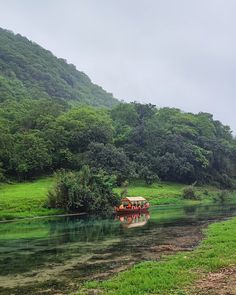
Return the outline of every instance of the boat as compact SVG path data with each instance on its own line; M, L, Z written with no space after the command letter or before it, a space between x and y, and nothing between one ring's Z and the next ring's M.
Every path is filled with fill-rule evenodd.
M139 212L145 212L149 210L150 205L145 198L141 197L137 196L139 197L126 197L121 200L121 204L119 207L115 207L114 209L116 214L127 214Z

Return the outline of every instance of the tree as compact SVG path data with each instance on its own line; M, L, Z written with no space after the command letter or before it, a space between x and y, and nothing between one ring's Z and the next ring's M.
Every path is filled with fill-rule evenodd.
M113 177L101 172L99 173L93 173L88 166L83 166L79 172L68 172L63 170L57 174L57 179L56 184L53 190L49 191L48 198L48 206L51 208L60 208L64 209L68 212L98 212L102 213L107 211L111 209L111 207L117 204L118 200L112 191L114 183L114 177Z
M88 148L85 158L85 163L89 165L95 171L104 170L109 174L117 176L117 183L120 185L124 181L134 176L134 169L133 165L129 160L125 153L121 148L117 148L110 144L105 145L101 143L91 143Z
M146 166L144 166L141 170L139 174L140 178L144 179L146 183L146 184L150 185L154 183L154 182L159 180L159 179L158 175L154 173Z
M44 140L37 135L37 133L23 133L15 136L15 142L12 153L10 161L10 172L14 175L20 180L34 177L41 174L41 173L46 171L46 169L50 167L51 163L51 159L50 152L48 149L47 145Z
M113 131L112 122L108 114L105 110L99 110L89 107L81 107L83 108L73 109L59 117L57 120L57 126L62 126L62 131L66 139L66 143L68 148L74 153L82 152L86 151L87 147L91 142L95 142L106 143L111 142L112 138ZM57 135L60 136L60 134Z

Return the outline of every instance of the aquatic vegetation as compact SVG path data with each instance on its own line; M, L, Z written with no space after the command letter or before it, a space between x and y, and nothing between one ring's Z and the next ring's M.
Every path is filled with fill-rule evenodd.
M231 220L217 223L210 225L208 229L204 231L207 238L203 240L200 246L192 252L182 253L172 256L166 256L159 262L152 261L141 263L129 270L119 274L113 278L107 281L101 282L92 281L84 285L88 289L98 289L102 291L102 294L150 294L187 294L191 294L192 284L209 272L214 272L224 267L236 265L236 254L235 250L236 246L236 217ZM83 294L82 290L77 294Z

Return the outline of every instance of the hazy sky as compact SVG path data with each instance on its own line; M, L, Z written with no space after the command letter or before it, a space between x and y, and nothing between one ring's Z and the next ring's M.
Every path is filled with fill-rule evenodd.
M201 111L213 113L215 118L230 126L236 133L236 0L39 0L0 0L0 26L21 34L38 43L59 57L63 57L89 75L91 79L118 98L127 101L133 101L150 102L160 107L165 106L177 107L185 111L197 112Z

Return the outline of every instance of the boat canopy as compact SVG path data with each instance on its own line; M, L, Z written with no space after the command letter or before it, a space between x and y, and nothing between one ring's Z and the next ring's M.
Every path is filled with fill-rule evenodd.
M138 197L140 196L136 197L126 197L121 200L123 202L133 203L136 202L146 202L146 199L142 197Z

